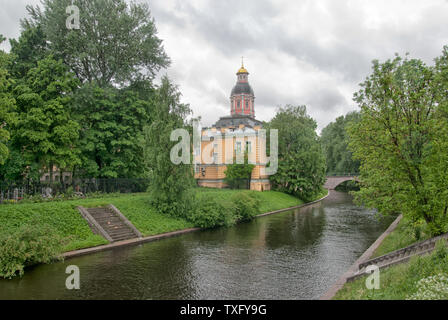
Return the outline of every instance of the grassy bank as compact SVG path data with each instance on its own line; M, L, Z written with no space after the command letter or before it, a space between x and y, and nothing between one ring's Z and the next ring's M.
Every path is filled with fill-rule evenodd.
M118 207L141 232L145 235L149 235L187 228L193 226L189 223L181 219L177 219L159 214L148 205L148 194L128 194L94 199L85 199L54 202L0 205L0 234L5 234L12 233L24 225L29 224L47 225L59 236L65 239L66 244L62 250L67 251L99 245L108 243L105 239L100 236L93 234L88 225L76 209L77 206L92 207L104 206L111 203Z
M415 257L407 263L401 264L381 270L380 277L380 290L368 290L365 283L366 277L361 278L353 282L346 283L342 289L335 295L334 300L378 300L431 299L448 299L448 249L444 243L440 243L434 253L428 256L420 257ZM404 217L393 232L387 236L374 253L371 258L375 258L403 248L418 242L423 241L431 237L424 227L413 225Z
M301 205L304 204L304 201L290 195L281 192L271 191L263 192L221 189L201 188L196 190L200 193L207 193L211 195L218 200L225 200L230 199L231 196L240 192L244 192L255 195L260 202L260 213L265 213L283 209ZM317 200L327 195L328 191L326 190L314 198Z
M430 234L426 232L421 228L412 227L410 222L406 218L402 218L395 230L387 236L381 244L374 253L371 258L375 258L403 248L413 244L420 241L423 241L430 238Z
M149 194L144 193L140 194L128 194L109 196L102 198L73 200L54 202L17 204L0 205L0 235L11 234L26 224L48 225L59 236L65 239L64 251L68 251L95 246L108 243L101 237L92 233L88 225L76 209L77 206L92 207L104 206L108 204L114 204L136 227L144 236L148 236L173 231L194 227L193 223L181 218L175 218L158 213L149 203ZM260 213L291 207L303 204L301 200L286 194L274 191L264 192L209 189L197 189L197 193L207 193L222 201L230 199L232 195L241 192L253 193L260 201Z
M437 244L437 248L431 255L420 257L415 257L409 262L381 270L380 277L380 290L368 290L366 287L366 278L364 277L350 283L346 283L344 287L335 295L334 300L403 300L407 299L414 300L425 300L448 299L448 249L445 243L442 242Z

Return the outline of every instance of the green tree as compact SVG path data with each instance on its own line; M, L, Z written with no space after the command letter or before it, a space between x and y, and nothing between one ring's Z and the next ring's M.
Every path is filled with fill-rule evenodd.
M52 179L53 169L54 164L62 169L69 168L79 162L78 151L75 147L79 134L79 127L77 122L72 119L69 108L72 98L72 93L79 83L72 73L68 72L66 66L60 61L56 61L50 56L38 62L38 66L29 71L23 83L17 86L14 90L17 103L18 120L14 130L13 142L16 148L21 150L22 155L26 160L27 166L36 164L43 169L49 170Z
M161 86L157 90L152 100L153 108L152 117L152 121L145 130L145 158L146 166L149 171L150 183L150 201L157 207L160 212L177 216L187 216L192 208L192 196L190 190L194 183L193 174L193 167L189 164L174 164L170 157L172 148L178 143L170 140L172 131L178 129L189 129L185 119L191 112L189 105L180 103L180 93L175 85L170 83L169 78L163 77Z
M278 172L270 178L274 186L282 191L296 196L304 200L309 200L319 193L325 181L325 159L323 155L319 138L316 132L317 126L316 122L307 114L305 106L294 106L288 105L279 109L275 117L269 122L269 129L278 129Z
M326 158L327 170L327 174L345 174L350 173L354 174L359 172L359 161L353 159L352 154L348 147L348 135L346 131L346 128L349 123L353 121L359 121L359 112L353 112L344 116L338 117L335 122L333 122L323 129L321 135L322 147Z
M420 60L404 58L397 55L394 59L381 63L374 60L372 73L361 86L361 90L355 94L355 100L361 108L361 120L349 126L350 146L356 159L361 160L361 191L356 194L356 200L369 207L376 208L383 213L402 213L413 221L425 220L434 236L447 231L448 189L448 181L446 174L448 167L448 124L445 110L439 107L438 96L440 92L435 85L433 69L427 66Z
M12 56L11 62L9 70L12 76L18 81L25 79L27 74L30 69L37 67L38 61L43 60L49 53L49 52L45 35L40 25L34 26L23 24L22 26L23 30L18 40L10 39L11 50L10 52Z
M11 94L12 81L8 72L7 68L9 61L9 56L4 51L0 50L0 165L3 165L8 157L9 153L8 142L10 138L10 126L14 123L15 119L15 101ZM5 40L1 34L0 36L0 44Z
M86 83L76 94L73 111L81 128L79 143L79 148L82 152L82 164L75 173L80 176L106 178L123 178L142 177L144 173L143 146L144 135L143 129L150 121L151 104L150 97L155 93L149 83L145 84L141 83L130 88L120 89L112 87L102 88L94 84Z
M57 57L61 57L64 61L82 82L95 82L102 87L106 87L112 84L125 84L141 78L153 78L158 71L169 64L169 60L158 37L154 21L146 4L128 3L124 0L77 0L75 4L79 8L80 20L80 29L67 29L66 20L69 16L66 12L66 7L72 4L72 0L42 0L43 8L27 6L31 19L23 21L24 23L32 26L41 25L50 44L50 48Z

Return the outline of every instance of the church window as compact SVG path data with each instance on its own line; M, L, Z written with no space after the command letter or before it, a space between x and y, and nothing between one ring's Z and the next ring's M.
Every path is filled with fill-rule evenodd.
M236 153L241 153L241 142L236 142Z

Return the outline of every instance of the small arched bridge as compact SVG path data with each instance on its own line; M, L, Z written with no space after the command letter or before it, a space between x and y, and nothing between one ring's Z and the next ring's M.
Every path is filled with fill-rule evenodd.
M357 177L353 175L347 174L348 175L332 176L328 176L327 179L326 184L325 182L324 188L330 190L335 190L336 187L343 183L347 181L357 181Z

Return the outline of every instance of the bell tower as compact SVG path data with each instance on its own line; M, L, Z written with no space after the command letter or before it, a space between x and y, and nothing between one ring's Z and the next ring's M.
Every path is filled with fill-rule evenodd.
M248 79L249 72L245 69L243 59L242 64L236 75L237 75L237 82L232 90L230 99L231 107L231 116L241 116L243 115L248 116L255 118L254 103L255 98L253 90L249 84Z

